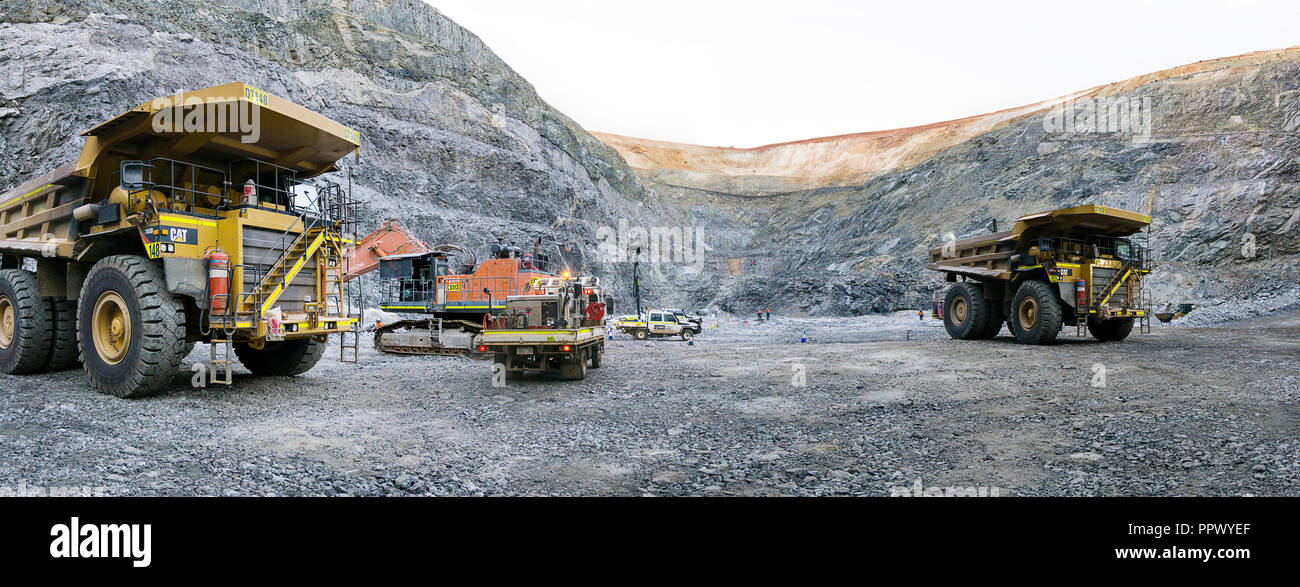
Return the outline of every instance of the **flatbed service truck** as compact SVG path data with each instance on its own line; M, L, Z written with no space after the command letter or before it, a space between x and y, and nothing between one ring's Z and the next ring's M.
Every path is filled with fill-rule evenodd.
M1147 249L1132 237L1149 228L1151 217L1136 212L1089 204L1019 217L1011 230L942 243L929 248L929 269L944 273L950 286L935 314L943 319L946 330L953 339L985 339L995 337L1005 322L1017 341L1024 344L1048 344L1054 341L1065 324L1073 324L1079 337L1088 332L1103 342L1124 340L1138 323L1141 332L1150 333L1148 301L1143 289L1143 279L1151 270Z
M504 313L485 317L485 326L480 336L478 352L492 354L494 372L500 372L505 379L513 379L525 371L558 372L562 379L579 380L586 378L587 367L600 368L604 353L604 330L602 326L605 308L602 291L579 279L573 279L545 294L508 296Z
M81 364L95 388L124 398L158 393L176 380L181 361L198 341L213 344L208 367L214 383L231 383L231 362L235 357L255 375L295 375L311 369L323 354L327 335L352 333L352 343L341 345L356 359L357 320L342 282L344 233L354 220L354 203L348 190L319 176L338 169L336 163L359 149L360 133L318 114L240 82L148 101L85 132L85 143L78 159L0 195L0 372L18 374L69 369Z

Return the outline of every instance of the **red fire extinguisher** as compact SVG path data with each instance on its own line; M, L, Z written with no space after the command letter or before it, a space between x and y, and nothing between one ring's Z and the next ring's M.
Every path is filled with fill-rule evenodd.
M1086 281L1080 279L1076 281L1076 309L1081 310L1087 308L1087 302Z
M217 248L208 253L208 262L210 307L212 312L224 312L227 308L230 277L229 258L227 254Z

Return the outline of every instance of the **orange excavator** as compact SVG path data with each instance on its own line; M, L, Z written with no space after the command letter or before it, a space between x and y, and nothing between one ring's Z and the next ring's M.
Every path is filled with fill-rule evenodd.
M422 318L401 320L376 327L374 340L376 349L389 354L456 355L475 355L480 334L489 320L489 315L504 310L509 296L543 293L568 276L568 271L552 274L550 259L541 253L541 237L535 241L531 251L499 243L492 246L490 256L481 262L469 251L454 245L431 246L415 236L397 220L389 220L379 229L362 239L349 251L344 279L349 280L379 269L381 310L403 314L420 314Z
M398 255L431 253L435 249L415 236L399 220L388 220L378 229L357 242L349 251L344 279L348 280L373 271L380 266L381 259Z

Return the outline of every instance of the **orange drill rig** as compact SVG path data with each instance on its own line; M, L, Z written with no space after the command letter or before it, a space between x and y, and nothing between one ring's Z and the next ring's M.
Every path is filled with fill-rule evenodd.
M481 262L471 253L455 245L431 246L413 235L397 220L389 220L378 230L362 239L350 250L344 278L348 280L379 269L381 310L403 314L420 314L423 318L402 320L377 327L374 336L376 350L390 354L455 355L474 355L489 315L504 310L508 296L543 293L556 282L568 277L550 272L551 260L540 252L541 238L535 240L531 253L513 245L493 244L490 257Z

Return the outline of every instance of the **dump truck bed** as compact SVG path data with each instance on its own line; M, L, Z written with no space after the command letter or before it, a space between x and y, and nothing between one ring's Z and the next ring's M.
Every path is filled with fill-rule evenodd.
M929 247L928 269L979 278L1005 280L1011 278L1010 260L1013 255L1025 252L1041 235L1081 234L1126 237L1141 231L1150 224L1150 216L1107 206L1088 204L1063 209L1026 215L1018 218L1011 230L975 236Z

